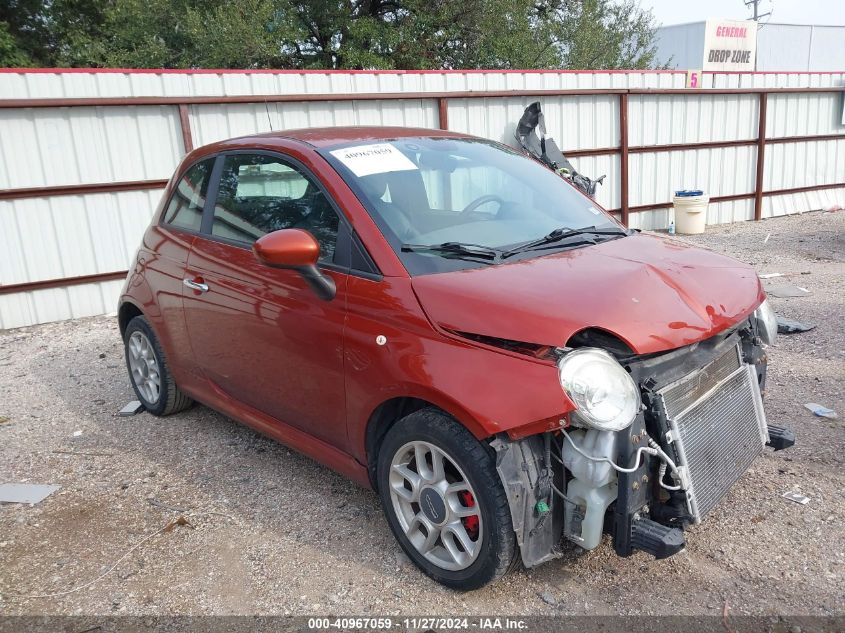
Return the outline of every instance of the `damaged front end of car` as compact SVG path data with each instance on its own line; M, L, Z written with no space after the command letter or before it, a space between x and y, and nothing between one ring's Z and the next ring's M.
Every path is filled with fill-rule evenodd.
M623 346L605 345L605 349L588 346L604 339L603 335L578 338L579 345L556 349L561 386L577 409L561 419L557 430L516 440L502 434L491 442L497 457L497 468L509 500L514 527L525 566L532 567L559 556L564 539L588 550L597 547L606 532L611 535L616 554L627 557L639 549L661 560L685 548L684 527L701 522L767 445L778 451L795 443L791 430L768 425L762 403L766 374L766 345L773 343L772 312L765 302L747 320L706 340L667 352L643 355L624 352Z

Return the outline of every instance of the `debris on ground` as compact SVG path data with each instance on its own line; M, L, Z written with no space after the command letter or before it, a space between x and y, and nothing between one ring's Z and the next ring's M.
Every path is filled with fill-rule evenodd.
M810 502L810 498L799 493L790 491L783 493L783 497L801 505L806 505Z
M137 400L131 401L120 410L118 414L121 417L128 417L133 416L140 413L144 411L144 407L142 403Z
M183 515L175 519L170 521L163 527L139 540L127 551L110 567L100 575L88 582L68 590L46 594L8 594L4 597L15 599L30 599L51 598L58 597L78 592L91 586L98 582L110 573L133 552L142 545L158 535L171 532L177 526L185 526L195 528Z
M4 416L0 416L0 424L4 424L9 422L12 420L9 418Z
M773 286L766 289L767 295L780 298L791 298L804 297L810 294L810 291L805 288L793 285L781 285L779 286Z
M771 273L758 274L758 277L763 280L773 278L780 277L784 276L783 273L775 272Z
M179 512L186 512L189 510L186 508L182 508L165 504L151 497L147 498L147 502L151 505L170 511Z
M50 452L57 454L77 456L100 457L109 457L114 456L114 453L108 452L92 452L74 451L61 449L57 449Z
M162 529L162 533L168 533L172 531L176 526L186 526L195 529L195 526L189 522L185 516L179 516L178 518L171 521Z
M0 503L20 503L32 505L39 503L54 492L60 489L60 485L33 484L23 483L7 483L5 484L0 484Z
M833 410L817 403L808 403L803 406L819 417L823 417L831 419L837 419L838 417L837 413Z
M816 324L805 324L799 321L779 316L776 316L777 324L777 332L780 334L789 334L805 332L816 328Z

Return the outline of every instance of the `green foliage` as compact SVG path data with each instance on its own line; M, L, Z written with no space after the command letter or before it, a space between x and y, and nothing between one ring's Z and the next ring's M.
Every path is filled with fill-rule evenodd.
M6 22L0 22L0 67L26 67L34 65L32 60L27 51L20 47L14 36L10 32L9 24Z
M9 66L50 65L168 68L400 68L404 69L457 68L650 68L656 63L653 46L655 25L651 14L640 9L637 0L237 0L6 0L0 7L0 64Z

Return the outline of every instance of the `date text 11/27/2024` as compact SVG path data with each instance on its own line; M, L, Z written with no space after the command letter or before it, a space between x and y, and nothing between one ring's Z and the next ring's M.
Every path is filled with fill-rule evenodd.
M478 617L474 618L458 617L453 618L445 617L411 617L401 618L346 617L326 618L308 618L308 630L388 630L393 629L416 630L526 630L528 626L526 621L518 618L498 617Z

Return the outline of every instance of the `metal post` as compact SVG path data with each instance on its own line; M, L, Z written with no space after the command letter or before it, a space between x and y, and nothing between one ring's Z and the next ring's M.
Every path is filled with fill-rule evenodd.
M628 138L628 93L619 94L620 129L620 185L621 221L627 227L629 223L629 217L628 174L629 145Z
M191 130L188 106L185 104L179 104L178 109L179 109L180 123L184 149L186 154L193 150L192 132Z
M448 130L448 99L444 97L440 97L438 100L439 122L439 126L441 130Z
M766 132L767 104L767 98L768 94L765 92L759 92L757 152L756 161L755 197L754 216L754 220L761 220L763 211L763 189L764 167Z

